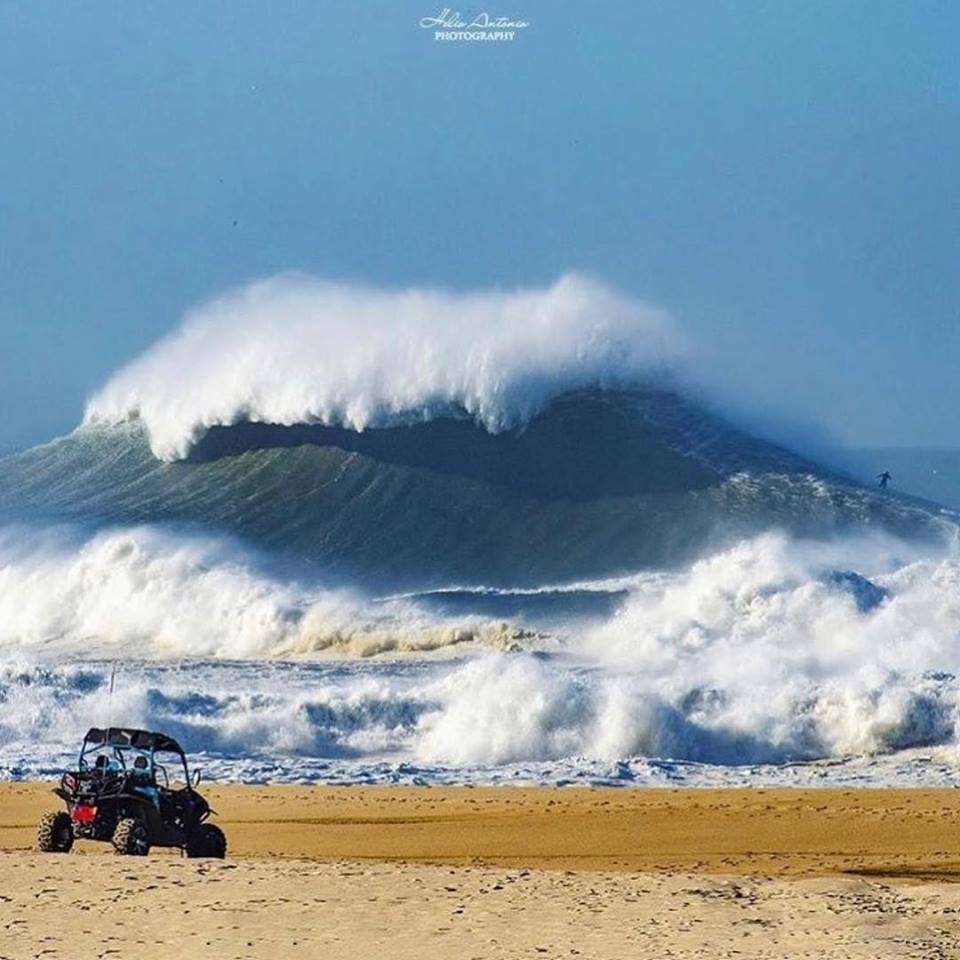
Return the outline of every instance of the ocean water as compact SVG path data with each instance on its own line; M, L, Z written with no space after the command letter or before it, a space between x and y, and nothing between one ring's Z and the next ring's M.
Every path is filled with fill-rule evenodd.
M548 289L463 295L434 291L379 291L285 276L239 291L192 311L181 328L103 386L75 433L0 462L0 777L52 776L71 763L86 728L110 723L159 729L179 737L208 777L225 780L316 782L688 784L948 784L956 781L960 662L960 561L955 514L933 503L885 494L737 429L712 412L664 364L682 348L666 317L592 281L566 277Z

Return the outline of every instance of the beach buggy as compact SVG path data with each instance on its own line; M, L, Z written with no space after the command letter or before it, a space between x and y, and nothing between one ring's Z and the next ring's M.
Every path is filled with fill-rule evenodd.
M108 729L91 728L83 740L76 771L66 771L54 793L64 801L67 810L45 814L39 823L37 849L46 852L68 852L77 838L111 842L118 855L146 856L152 846L180 848L188 857L225 857L227 840L219 827L205 821L213 811L195 788L199 783L199 770L191 780L184 751L175 739L161 733L112 727Z

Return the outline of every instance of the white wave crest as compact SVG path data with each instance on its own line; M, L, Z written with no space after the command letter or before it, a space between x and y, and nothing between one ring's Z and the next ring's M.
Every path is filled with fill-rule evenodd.
M427 651L470 643L510 646L514 635L508 624L473 617L443 618L424 613L412 600L371 601L349 590L310 587L261 570L257 558L230 539L144 527L107 530L90 535L72 529L0 528L0 651L46 649L51 653L81 656L168 658L184 657L271 658L321 653L359 657L394 652Z
M684 348L664 313L618 293L596 280L566 274L548 288L460 293L428 288L385 290L288 273L247 286L188 312L181 327L118 373L88 403L84 423L115 423L138 417L147 425L154 454L165 461L182 458L210 426L252 421L280 424L319 423L356 429L426 419L440 412L463 411L492 432L524 424L560 393L591 386L612 387L634 383L674 360Z

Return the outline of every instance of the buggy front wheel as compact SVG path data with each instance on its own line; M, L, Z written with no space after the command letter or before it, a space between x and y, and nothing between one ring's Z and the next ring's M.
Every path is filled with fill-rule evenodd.
M43 815L38 826L37 843L37 849L42 852L68 853L72 847L74 840L71 818L68 813L61 811L59 812L50 812Z
M223 859L226 853L226 838L222 830L214 824L207 823L201 825L190 839L185 849L187 856L192 858L205 857Z
M113 834L112 841L117 855L146 856L149 852L150 847L149 838L145 825L140 821L134 818L124 818L119 821Z

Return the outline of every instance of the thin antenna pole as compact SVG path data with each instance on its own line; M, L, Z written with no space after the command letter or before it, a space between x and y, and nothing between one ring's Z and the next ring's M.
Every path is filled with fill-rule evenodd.
M108 710L107 737L109 740L109 732L112 727L112 704L114 689L116 670L116 661L112 665L110 678L108 702Z

